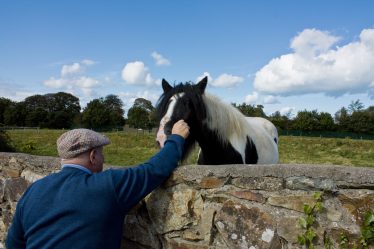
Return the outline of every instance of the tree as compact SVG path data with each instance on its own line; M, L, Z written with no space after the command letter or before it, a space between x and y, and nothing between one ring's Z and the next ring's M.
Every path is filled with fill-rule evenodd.
M274 112L269 118L270 121L279 129L284 130L288 130L290 129L291 121L290 116L291 116L290 112L284 115L280 115L282 114L278 111Z
M80 114L80 106L78 98L68 93L60 92L59 93L40 95L39 94L28 97L22 102L19 103L15 110L14 107L12 111L18 113L7 114L8 122L14 125L21 123L20 121L14 121L14 119L19 119L23 120L23 126L41 127L52 128L73 128L74 122ZM22 108L19 106L22 105Z
M368 109L359 111L354 111L351 116L350 129L351 131L359 133L374 134L374 107L369 107Z
M109 126L110 121L109 114L102 98L98 99L95 99L89 102L84 110L82 114L82 123L84 127L96 129L105 127Z
M319 125L320 130L328 131L332 131L335 130L335 126L334 121L331 114L326 112L320 112L318 116Z
M351 101L350 106L349 104L348 109L351 115L354 112L360 111L364 109L364 106L362 102L358 99L355 101Z
M157 116L155 112L155 109L150 101L143 98L137 98L134 102L133 106L129 109L128 114L128 123L130 126L135 128L150 129L156 126L157 124Z
M0 151L5 152L13 152L14 150L14 149L11 144L11 141L8 135L4 130L0 130Z
M124 117L125 111L124 113L123 107L123 103L121 99L119 99L119 97L115 95L107 95L104 100L104 104L109 111L110 113L110 118L109 116L110 124L108 125L115 126L123 126L125 122Z
M264 106L262 105L257 105L257 106L244 103L237 105L236 103L232 103L232 105L238 109L243 115L250 117L262 117L266 118L267 117L263 110Z
M130 127L146 129L148 125L148 123L149 117L148 119L149 114L146 110L140 107L134 106L128 110L128 123Z
M124 111L122 108L124 103L115 95L109 95L104 98L95 99L89 102L84 110L82 114L82 123L85 127L90 128L98 129L99 128L111 128L117 126L122 126L124 123Z
M317 110L310 111L304 110L305 111L300 111L298 112L296 117L295 118L293 124L294 129L305 131L321 130L320 129L320 125L318 121L318 114Z
M351 120L351 118L348 112L347 108L343 107L340 110L335 113L335 121L338 126L338 129L341 131L349 131L350 124Z
M25 118L26 120L27 111L26 106L24 102L19 102L11 105L5 110L4 115L4 121L5 125L14 126L25 126Z
M151 101L148 100L143 98L137 98L134 102L134 107L139 107L147 111L147 112L151 112L155 109L152 104Z
M11 107L10 106L15 104L16 103L11 100L6 98L0 97L0 125L5 123L4 120L4 114L7 108Z

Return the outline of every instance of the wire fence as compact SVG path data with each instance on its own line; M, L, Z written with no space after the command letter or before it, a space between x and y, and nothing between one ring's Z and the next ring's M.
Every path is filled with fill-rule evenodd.
M297 136L329 138L344 138L366 140L374 140L374 135L368 134L348 132L328 131L312 131L290 130L283 130L279 132L279 136ZM108 127L96 129L92 129L98 132L121 132L135 134L143 134L145 135L156 134L158 128L146 129L142 129L134 128L126 126L117 126L115 127ZM6 131L7 130L35 130L39 131L44 129L37 127L27 127L5 126L0 126L0 130Z
M374 135L369 134L365 134L349 132L326 131L310 131L290 130L284 130L280 132L280 135L289 136L299 136L314 137L335 138L344 138L366 140L374 140Z

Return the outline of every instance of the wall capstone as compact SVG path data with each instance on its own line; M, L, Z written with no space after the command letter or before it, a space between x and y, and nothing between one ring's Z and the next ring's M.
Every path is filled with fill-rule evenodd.
M167 181L131 210L124 222L123 249L148 249L159 248L174 249L181 248L185 249L262 248L302 248L297 243L297 236L305 232L299 225L299 218L306 216L303 212L304 204L312 205L316 202L312 194L323 191L323 211L317 215L314 228L317 234L315 248L324 248L324 240L329 239L333 248L339 248L340 239L342 234L346 235L350 246L358 245L365 212L374 211L374 169L367 167L351 167L328 165L292 165L278 164L276 165L221 165L217 166L197 165L180 166ZM0 152L0 193L1 197L0 236L0 248L4 248L4 240L18 200L27 187L33 182L48 174L58 171L60 167L60 159L52 157L33 156L24 154Z

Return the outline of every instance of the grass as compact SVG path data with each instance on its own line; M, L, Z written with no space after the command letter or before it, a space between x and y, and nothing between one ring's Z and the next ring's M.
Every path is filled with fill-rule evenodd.
M291 136L280 136L279 147L280 163L307 164L327 164L374 167L374 140L360 140L329 138L318 138ZM139 164L147 160L158 151L155 142L155 134L141 134L125 132L109 132L103 133L111 139L111 144L103 148L107 165L117 165L130 166ZM56 141L59 136L65 131L62 130L13 130L7 131L17 152L48 156L57 156ZM183 164L192 164L196 163L198 148L196 148L189 158Z

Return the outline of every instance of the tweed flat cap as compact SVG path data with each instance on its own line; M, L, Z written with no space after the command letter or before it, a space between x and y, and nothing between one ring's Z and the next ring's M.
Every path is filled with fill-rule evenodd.
M96 132L88 129L73 129L63 134L58 138L57 143L57 148L59 156L64 159L74 158L80 154L94 148L106 145L110 143L109 139L107 137Z

